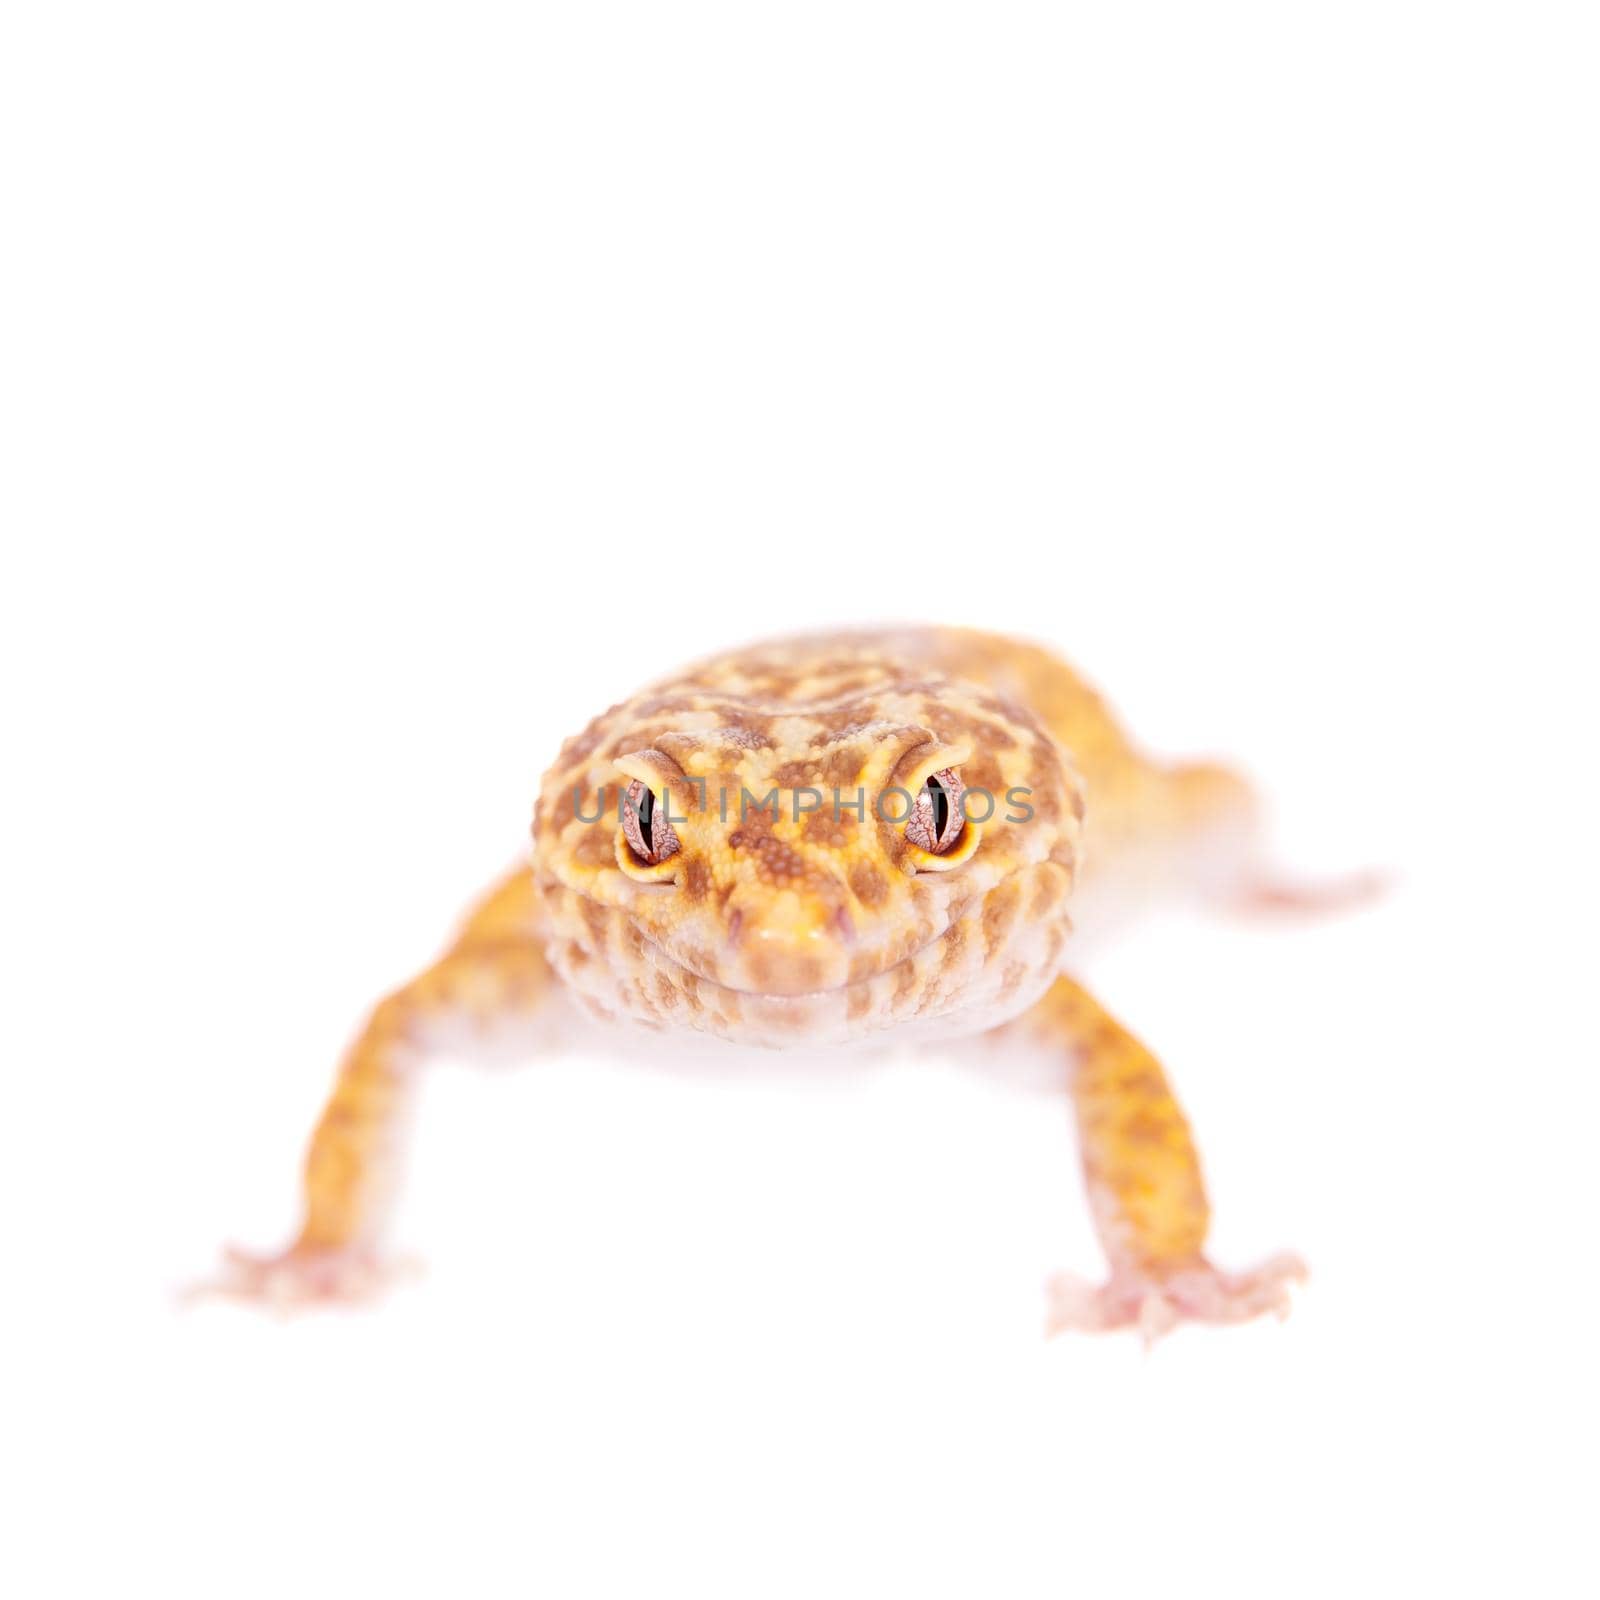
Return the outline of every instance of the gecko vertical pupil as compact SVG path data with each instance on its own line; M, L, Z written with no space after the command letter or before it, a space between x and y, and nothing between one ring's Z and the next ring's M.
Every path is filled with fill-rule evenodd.
M670 806L660 807L653 791L639 780L633 780L627 789L622 806L622 830L625 842L637 865L649 867L658 865L678 852L681 843L672 822Z
M964 802L965 786L956 768L944 768L930 775L924 780L905 830L906 839L932 855L945 855L952 851L964 833Z

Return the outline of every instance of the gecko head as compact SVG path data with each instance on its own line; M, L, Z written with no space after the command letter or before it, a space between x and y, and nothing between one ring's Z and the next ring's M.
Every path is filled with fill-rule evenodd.
M535 854L554 964L591 1010L659 1025L677 1022L760 1042L841 1037L900 1021L992 1009L1002 990L1023 1005L1039 991L1063 939L1082 811L1077 782L1043 731L1019 708L954 682L866 675L865 682L839 684L744 672L736 685L682 682L613 709L567 746L545 780L535 821Z

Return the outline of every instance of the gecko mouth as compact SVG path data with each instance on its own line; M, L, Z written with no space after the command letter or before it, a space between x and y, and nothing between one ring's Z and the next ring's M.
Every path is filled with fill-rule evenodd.
M885 1021L978 1008L991 990L1009 992L1017 986L1010 974L1041 968L1055 958L1068 931L1063 891L1046 898L1018 893L1005 915L990 916L997 894L1040 871L1056 870L1049 861L1014 864L944 907L940 930L881 965L862 960L870 946L844 936L813 951L770 948L751 959L750 930L730 941L726 925L693 930L702 936L674 939L675 928L654 926L655 918L635 916L627 906L590 899L581 937L567 943L572 963L560 959L561 943L554 947L555 962L576 992L590 994L600 1015L622 1012L659 1026L673 1024L718 1032L737 1031L738 1020L759 1014L786 1032L839 1013L852 1027L882 1011ZM1012 950L1013 934L1022 926L1035 927L1051 947L1045 956L1029 948ZM1018 917L1025 899L1030 915Z
M578 924L582 935L553 942L551 960L585 1008L604 1021L629 1019L657 1029L684 1029L767 1047L846 1043L904 1023L947 1030L1006 1020L1035 999L1058 968L1061 945L1071 929L1062 889L1046 895L1015 893L996 911L995 892L1031 871L1052 870L1048 862L1013 867L943 911L947 919L937 933L882 965L867 965L858 946L851 972L833 942L814 974L779 969L780 951L769 951L770 968L749 965L747 947L719 945L709 938L673 940L671 928L654 929L621 907L593 904Z
M745 999L781 1004L795 1004L821 1001L865 990L875 983L908 967L926 952L940 944L951 931L947 930L886 965L858 977L845 979L836 983L804 988L771 988L753 984L730 982L723 978L696 973L670 953L657 947L660 956L681 973L691 974L697 983Z
M900 974L957 934L973 913L969 910L952 920L936 934L886 964L832 983L775 985L743 980L728 971L712 972L699 963L690 964L644 930L634 925L651 959L676 987L690 992L704 990L779 1006L788 1006L819 1003L862 992ZM780 968L783 957L772 957L773 968ZM975 902L980 914L984 895Z
M966 931L986 919L986 909L997 892L1025 877L1029 868L1013 865L954 906L945 907L946 922L940 930L887 963L862 969L858 962L840 962L837 945L815 955L803 950L791 954L734 947L724 965L708 959L703 947L683 957L645 925L628 915L628 923L651 964L677 989L688 994L698 989L776 1005L815 1004L862 992L889 979L893 983L930 952L966 936ZM835 981L826 981L830 963L838 974ZM820 981L807 982L811 967Z

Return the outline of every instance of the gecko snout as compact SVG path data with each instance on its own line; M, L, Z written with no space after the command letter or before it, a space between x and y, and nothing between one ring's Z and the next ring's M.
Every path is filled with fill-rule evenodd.
M858 940L855 922L842 894L810 892L789 888L735 897L726 925L727 954L737 987L772 995L795 995L838 987L848 980L852 949Z

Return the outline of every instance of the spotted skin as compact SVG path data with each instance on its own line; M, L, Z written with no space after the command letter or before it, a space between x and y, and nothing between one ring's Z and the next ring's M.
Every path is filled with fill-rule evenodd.
M380 1247L404 1104L430 1037L442 1022L485 1030L503 1019L548 1017L565 1001L600 1023L709 1036L738 1046L856 1048L888 1035L947 1039L997 1030L1003 1049L1056 1061L1076 1112L1087 1192L1112 1274L1099 1289L1056 1283L1053 1327L1138 1327L1150 1338L1184 1319L1233 1321L1284 1308L1299 1263L1284 1257L1246 1274L1223 1274L1203 1256L1209 1210L1191 1133L1157 1061L1065 972L1075 890L1161 866L1181 875L1206 840L1249 838L1250 792L1224 768L1156 763L1133 746L1092 688L1043 648L969 630L911 628L793 637L708 658L603 713L564 745L544 778L533 821L533 857L481 901L439 962L379 1005L345 1057L307 1155L302 1230L281 1255L231 1257L220 1291L286 1305L357 1298L381 1288L388 1272ZM930 775L957 773L967 820L942 854L910 816ZM650 791L675 848L651 865L630 845L621 806L635 781Z

